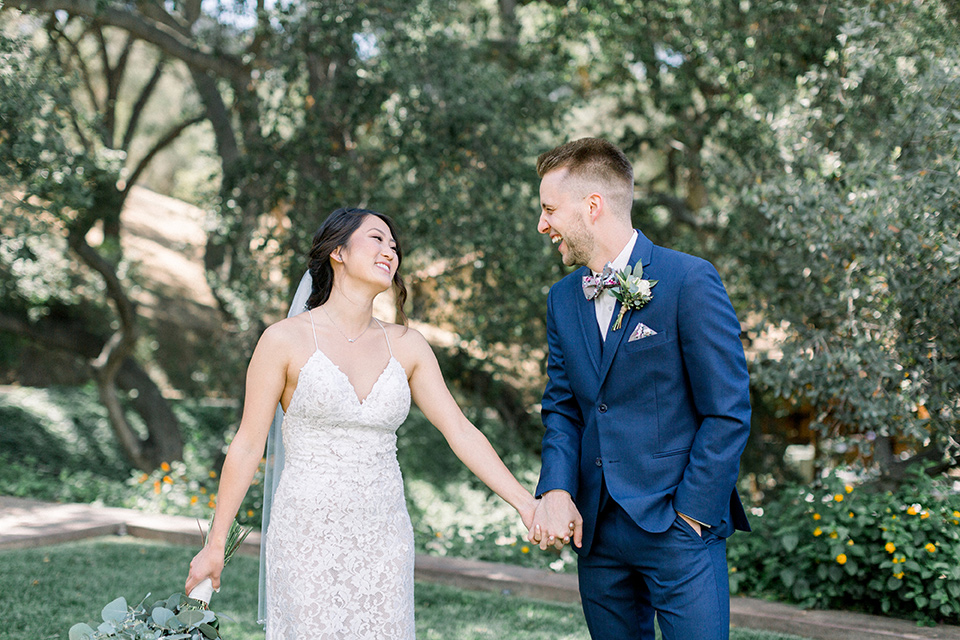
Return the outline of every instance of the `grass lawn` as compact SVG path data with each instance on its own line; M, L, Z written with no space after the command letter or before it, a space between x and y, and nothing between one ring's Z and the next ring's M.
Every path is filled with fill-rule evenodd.
M102 538L94 540L41 548L0 552L0 581L5 596L0 600L0 640L41 640L66 639L68 628L77 622L98 623L101 607L120 595L133 605L151 591L151 602L181 590L193 549L128 538ZM530 600L493 593L465 591L434 584L418 583L416 589L417 637L422 640L469 640L522 638L526 640L589 640L579 606ZM263 639L263 631L256 623L258 561L254 558L237 556L225 570L223 590L212 599L214 611L234 621L222 624L222 634L230 640ZM732 630L731 640L803 640L792 636L744 630Z

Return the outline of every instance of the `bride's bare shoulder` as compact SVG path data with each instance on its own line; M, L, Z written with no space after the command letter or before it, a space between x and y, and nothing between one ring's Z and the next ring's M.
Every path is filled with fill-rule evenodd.
M427 354L432 354L432 350L427 340L421 332L414 328L407 326L380 321L386 331L392 345L398 354L403 354L418 360L423 356Z
M297 315L283 319L268 326L261 335L257 347L286 351L302 344L304 338L311 330L310 320L307 311Z

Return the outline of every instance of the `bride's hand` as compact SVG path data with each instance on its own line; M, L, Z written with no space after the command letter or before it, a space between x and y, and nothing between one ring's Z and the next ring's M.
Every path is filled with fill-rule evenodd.
M214 590L219 589L220 583L220 577L224 563L224 549L208 545L202 548L191 561L189 574L185 584L185 593L189 594L197 584L210 577Z
M534 517L539 501L531 495L528 499L522 504L517 509L524 525L529 530L533 525Z

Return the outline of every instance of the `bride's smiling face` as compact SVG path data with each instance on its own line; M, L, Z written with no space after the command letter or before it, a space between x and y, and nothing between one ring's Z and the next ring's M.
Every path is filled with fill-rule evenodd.
M342 265L344 275L366 281L376 282L386 289L390 286L398 267L398 258L397 245L385 221L374 215L367 215L345 244L331 254L331 260Z

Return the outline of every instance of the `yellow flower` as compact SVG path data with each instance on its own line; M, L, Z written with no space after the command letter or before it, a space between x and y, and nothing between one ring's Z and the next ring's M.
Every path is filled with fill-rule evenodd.
M930 515L928 511L925 510L921 512L921 519L925 519L929 517L929 515Z
M154 493L156 494L160 494L161 492L161 482L159 481L155 481L154 484Z
M198 497L195 495L190 497L190 504L193 505L197 503L198 501Z
M837 539L838 535L836 531L832 531L829 535L830 538L833 539Z
M927 543L924 547L924 549L930 553L934 553L936 550L936 546L932 543Z
M917 515L918 511L917 510L914 506L910 506L907 510L908 515Z
M212 498L208 503L207 507L208 506L210 508L215 508L215 502Z
M887 552L891 554L895 552L896 550L896 546L891 542L887 542L884 548Z
M169 472L171 468L169 464L166 462L162 462L160 466L161 469L165 472Z
M205 487L201 487L200 489L200 493L202 494L206 494L207 493L207 489Z
M253 517L254 515L254 511L252 510L248 510L246 513L248 517Z
M210 478L216 478L217 476L217 472L213 470L211 470L208 475L209 475Z
M814 520L819 520L821 519L821 515L818 513L814 513L812 517L813 517Z
M521 552L525 554L530 552L530 550L529 546L524 546L522 547L521 548Z
M847 545L849 546L853 546L854 544L854 540L850 539L847 541Z
M896 520L897 519L897 515L895 514L894 513L891 517L892 520Z
M900 571L902 572L895 573L894 576L898 580L903 578L904 574L904 572Z
M140 478L139 481L141 484L148 480L149 476L147 473L143 473Z
M834 495L834 501L838 502L842 502L844 500L844 496L843 495L838 493Z
M821 528L818 527L814 530L813 535L816 537L820 536L822 533L822 532Z
M952 513L953 517L957 519L960 519L960 511L954 510Z
M846 555L841 553L841 554L837 555L836 558L837 563L842 565L846 563L847 561L847 557Z
M960 525L960 520L956 519L953 519L952 522L955 525Z
M846 493L850 494L853 490L853 486L849 485L845 485L844 490L845 488Z
M738 571L737 567L733 566L735 567L731 567L729 571L731 572L729 573L735 573Z
M169 484L173 484L173 482L172 478L169 477L171 476L164 476L162 480L164 481L162 482Z
M853 513L852 511L848 513L848 517L852 519L853 518L855 517L854 511Z
M439 531L438 530L435 534L435 537L440 538L444 537L443 536L443 533Z

